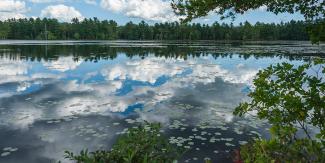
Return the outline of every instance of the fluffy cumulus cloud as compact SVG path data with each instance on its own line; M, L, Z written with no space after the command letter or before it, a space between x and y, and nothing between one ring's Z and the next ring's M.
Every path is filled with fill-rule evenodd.
M164 76L174 77L183 73L187 69L191 69L192 73L184 78L182 78L187 80L187 83L200 83L207 84L215 82L216 77L220 78L226 82L236 84L244 83L250 85L258 70L254 69L250 69L246 67L242 63L237 65L234 70L225 69L221 66L217 64L199 64L192 60L187 61L171 60L173 59L167 60L163 58L150 58L138 61L126 62L123 66L122 64L118 65L111 66L101 71L102 75L106 77L109 80L122 80L129 79L137 81L148 82L152 84L156 82L159 77ZM209 59L202 61L208 62Z
M33 66L29 67L24 61L13 61L6 59L0 60L0 85L11 84L14 89L1 94L0 92L0 104L14 110L15 114L5 115L0 115L0 119L4 119L5 124L23 128L35 122L33 121L47 118L60 119L66 116L96 114L108 115L114 112L124 112L128 107L139 103L144 105L144 112L153 108L174 108L161 105L174 97L183 98L187 98L186 94L190 93L201 99L200 100L205 103L209 103L209 97L219 99L218 106L227 106L233 103L233 99L239 99L242 86L251 85L252 80L258 71L256 68L251 68L243 64L229 64L234 66L228 68L221 64L211 63L212 58L192 59L185 60L148 57L144 59L134 59L125 61L115 64L109 64L95 71L92 70L80 78L80 80L73 79L65 80L74 73L68 70L83 69L81 62L75 62L72 56L67 57L60 57L57 61L45 62L42 63L47 69L56 70L45 73L35 73L29 74L29 72L34 72ZM123 96L115 94L120 90L127 88L125 84L131 80L143 82L152 84L147 86L131 85L132 90ZM37 94L30 93L30 99L23 96L13 96L27 90L32 86L37 84L41 85ZM42 101L56 97L60 95L51 109L51 113L39 108L48 107L45 105L37 105ZM220 109L225 107L214 107L215 116L225 117L228 122L232 119L231 114ZM161 85L157 86L151 86L162 76L168 77L167 81ZM91 82L86 82L97 75L105 77L101 81ZM171 109L169 113L173 116L179 116L183 111ZM10 103L4 101L1 97L7 97L20 102ZM207 97L203 98L202 90L203 88ZM165 110L160 113L154 112L156 115L162 115ZM228 91L232 94L224 96ZM153 117L150 111L149 118Z
M59 19L57 20L65 22L69 22L74 18L82 19L84 18L80 12L73 7L66 6L66 5L61 4L59 5L52 5L47 7L41 11L41 17L46 17Z
M126 16L131 17L139 18L147 20L166 22L169 21L176 21L179 19L178 18L173 12L169 1L157 0L101 0L101 7L107 10L125 14Z
M0 20L4 20L14 18L22 18L27 17L23 14L26 13L28 10L24 1L16 0L1 0L0 3Z
M0 2L0 11L3 12L8 12L19 11L24 10L26 9L25 2L21 1L9 0L3 0L1 1Z

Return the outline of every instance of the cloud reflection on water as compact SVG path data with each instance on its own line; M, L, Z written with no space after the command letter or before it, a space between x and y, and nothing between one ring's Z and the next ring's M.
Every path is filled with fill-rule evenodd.
M257 68L251 68L243 64L235 65L233 69L226 69L217 64L211 63L211 58L193 59L185 60L177 59L179 60L152 57L148 57L144 59L139 59L127 60L118 64L112 65L108 65L100 70L97 70L106 80L93 83L85 83L65 77L70 76L74 73L65 71L72 70L81 66L81 62L74 62L72 57L65 57L54 62L48 63L43 63L43 68L51 71L47 73L38 73L27 75L26 63L20 62L2 65L2 69L12 69L15 75L20 77L18 78L27 80L9 81L19 83L17 92L30 89L30 83L43 83L44 80L49 80L37 94L34 98L39 99L35 102L52 98L51 96L55 96L54 98L59 98L54 106L50 106L51 113L32 106L38 105L31 100L31 108L23 108L24 112L26 116L43 115L48 118L60 118L75 114L83 114L117 112L123 112L131 105L138 103L143 103L145 107L150 107L154 108L156 104L178 96L176 93L179 89L195 87L199 84L207 84L216 82L217 77L228 83L250 85L253 78L257 72ZM116 90L123 89L123 83L130 81L146 82L154 84L160 76L165 76L169 77L166 83L156 86L131 86L133 90L126 95L120 96L115 96ZM16 118L11 117L9 118L3 117L8 124L17 126L27 126L34 122L30 120L26 121L27 124L23 125L22 121L16 121L22 117ZM28 98L21 95L14 98L15 99L22 99L15 103L15 112L19 111L20 107L24 106L26 102L23 98ZM56 91L45 91L48 86L56 87ZM87 76L76 76L83 82ZM62 72L59 74L51 74L52 70ZM190 73L183 75L179 75L190 69ZM8 72L3 72L1 76L8 75ZM38 116L35 120L42 119L42 116ZM12 67L11 64L16 64L20 66ZM15 113L10 116L16 116L20 114ZM7 102L11 100L11 98L6 98ZM34 96L32 93L27 96ZM87 72L91 74L97 72ZM35 114L36 111L41 113ZM9 75L13 76L13 72ZM53 66L49 67L50 63Z
M29 140L18 145L29 146L31 150L35 148L42 148L31 155L36 155L46 160L56 159L62 156L62 150L69 147L74 151L85 148L96 149L100 145L109 146L116 134L129 126L121 122L128 117L135 117L141 120L160 122L166 127L176 119L187 119L192 128L201 123L210 122L216 126L232 122L234 118L232 114L233 109L241 100L245 99L246 94L243 89L252 87L252 80L260 68L275 61L264 59L259 59L257 64L253 64L258 59L246 60L236 57L217 60L210 56L198 58L178 59L149 56L144 58L136 57L130 59L122 54L113 61L101 61L97 63L76 60L71 56L60 57L55 61L49 61L31 62L19 60L11 60L1 59L0 76L0 126L8 131L18 132L16 140L19 140L23 133L28 135ZM118 122L122 124L115 126L111 124ZM9 138L5 134L0 137ZM29 153L25 151L23 157Z

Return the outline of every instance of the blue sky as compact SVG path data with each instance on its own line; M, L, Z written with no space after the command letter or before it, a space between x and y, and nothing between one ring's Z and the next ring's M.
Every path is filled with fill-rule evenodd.
M129 21L138 22L143 20L149 23L172 21L178 20L178 17L173 13L168 0L0 0L0 20L4 20L10 18L37 17L45 17L56 18L62 21L69 21L73 18L76 17L81 19L86 18L96 17L102 20L107 19L111 19L116 21L120 24L124 24ZM253 24L258 21L260 22L271 23L273 22L278 23L282 21L299 20L303 20L303 16L299 14L290 14L286 13L278 15L268 12L262 7L259 9L247 12L243 15L238 15L233 23L238 24L241 22L248 21ZM216 21L221 22L231 23L230 19L220 21L219 16L215 14L211 14L206 17L194 20L194 22L205 23L211 24Z

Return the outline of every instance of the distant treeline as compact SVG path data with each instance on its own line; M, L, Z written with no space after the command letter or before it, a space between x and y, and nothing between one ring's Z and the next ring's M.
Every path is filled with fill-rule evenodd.
M254 26L248 22L242 23L237 26L226 24L215 23L211 25L194 23L195 24L181 24L177 22L167 23L158 23L150 25L142 21L138 24L130 22L122 26L118 25L114 20L107 20L101 21L96 18L85 19L81 21L77 19L73 19L71 23L60 22L55 19L49 19L31 18L29 19L12 19L4 21L0 21L0 39L15 39L42 40L46 39L53 40L113 40L117 39L138 40L309 40L307 29L308 23L301 21L293 21L277 24L273 23L269 24L261 23L257 22Z

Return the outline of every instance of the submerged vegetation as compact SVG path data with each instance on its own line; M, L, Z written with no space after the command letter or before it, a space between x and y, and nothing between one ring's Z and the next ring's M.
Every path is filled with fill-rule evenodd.
M178 159L183 151L183 149L172 146L168 141L160 132L161 124L147 123L144 125L129 129L127 133L119 137L114 145L110 151L101 151L89 152L86 150L80 152L80 155L76 155L72 152L66 151L64 157L75 161L79 163L105 163L109 162L118 163L122 162L133 163L165 163L172 162Z

